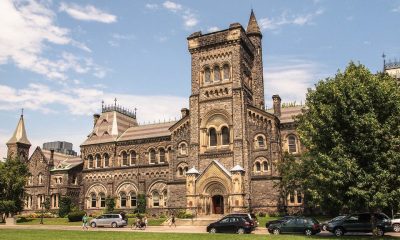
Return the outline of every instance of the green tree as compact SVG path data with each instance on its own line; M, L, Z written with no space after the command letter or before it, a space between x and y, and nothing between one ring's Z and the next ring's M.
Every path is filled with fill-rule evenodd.
M115 198L111 196L107 196L106 201L105 199L106 208L106 212L113 212L115 208L116 204L115 202Z
M145 213L146 209L146 196L143 194L139 194L137 198L137 205L136 212L139 213L143 213L141 214Z
M17 159L9 158L4 162L0 162L0 215L7 214L15 214L23 210L24 203L23 201L24 187L26 183L27 178L29 175L29 171L27 165Z
M64 217L70 213L71 211L72 202L70 197L69 196L65 196L60 198L59 207L59 216L63 218Z
M400 146L400 92L395 80L386 74L381 73L373 74L363 65L350 62L344 72L338 72L335 77L326 79L316 84L315 90L309 90L307 95L306 110L297 120L299 134L302 142L308 149L307 153L303 155L301 165L298 170L304 172L293 176L301 176L303 179L298 179L309 194L311 203L317 205L334 213L347 209L351 211L358 211L362 210L377 211L387 208L397 203L400 198Z

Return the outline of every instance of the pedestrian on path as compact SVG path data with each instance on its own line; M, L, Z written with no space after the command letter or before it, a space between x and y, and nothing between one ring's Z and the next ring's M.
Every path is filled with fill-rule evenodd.
M85 230L85 227L87 231L88 229L88 225L87 227L88 221L88 217L86 213L85 214L82 218L82 224L83 222L82 226L82 230Z
M176 221L174 213L171 218L170 226L171 228L173 224L176 228Z
M147 228L148 224L148 220L146 216L145 215L143 219L144 225L144 229L142 230L145 230Z

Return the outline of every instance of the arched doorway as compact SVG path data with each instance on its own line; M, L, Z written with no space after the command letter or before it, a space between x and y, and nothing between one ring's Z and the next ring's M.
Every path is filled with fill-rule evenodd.
M219 195L216 195L212 197L212 210L213 214L224 214L224 200L223 196Z

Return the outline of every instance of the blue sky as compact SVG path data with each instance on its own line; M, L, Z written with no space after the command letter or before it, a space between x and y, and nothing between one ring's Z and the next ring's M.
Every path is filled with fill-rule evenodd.
M126 0L110 1L0 0L0 117L2 121L0 128L0 158L5 155L5 143L10 137L18 120L21 108L25 108L25 118L28 136L34 147L46 141L63 140L72 142L76 150L90 132L92 125L92 114L100 110L102 99L111 104L115 97L122 106L138 109L138 122L145 123L179 117L180 109L187 106L190 93L190 56L187 50L186 38L193 32L200 30L204 33L224 29L236 21L246 27L251 8L253 8L263 33L263 49L265 92L268 106L272 94L280 94L284 102L304 101L306 89L322 78L334 75L338 69L343 69L350 60L359 61L375 72L382 69L381 53L385 52L388 58L400 58L400 46L398 42L400 35L400 0L339 1L309 0L270 0L234 1L222 0L184 1L172 0L136 1Z

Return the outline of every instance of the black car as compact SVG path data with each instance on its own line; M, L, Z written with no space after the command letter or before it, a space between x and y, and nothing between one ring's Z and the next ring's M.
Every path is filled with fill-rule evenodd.
M302 217L298 216L300 217L293 217L284 222L270 224L268 228L269 233L277 235L277 234L286 233L300 233L304 234L308 236L314 235L320 232L321 231L319 223L316 219L308 217Z
M382 213L359 213L355 214L349 215L342 219L338 221L332 222L327 225L327 231L331 232L337 236L341 236L348 232L358 232L367 233L372 232L372 228L371 217L373 215L376 221L376 228L378 236L383 236L385 232L390 232L394 230L391 224L391 219L386 215Z
M266 223L266 227L268 230L269 225L279 223L285 222L290 219L294 218L296 216L285 216L279 219L270 221Z
M341 215L339 216L338 216L334 218L327 221L321 223L321 228L323 231L327 231L327 227L329 223L338 221L346 217L346 215Z
M212 233L236 233L240 234L247 233L251 233L254 229L251 224L250 220L247 218L242 217L238 216L226 216L218 221L210 224L207 227L207 232Z
M256 214L250 213L233 213L226 215L226 217L235 216L239 216L244 218L250 221L251 225L253 228L254 230L257 226L258 228L258 221L255 215Z

